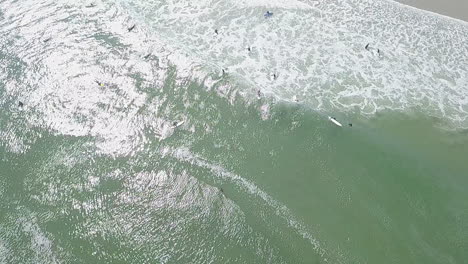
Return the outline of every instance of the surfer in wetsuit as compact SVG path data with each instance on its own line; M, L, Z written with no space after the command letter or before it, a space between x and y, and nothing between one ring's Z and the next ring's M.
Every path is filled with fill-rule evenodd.
M132 26L128 28L128 32L131 32L136 26L136 24L132 25Z
M23 107L24 106L23 102L19 101L18 104L19 107Z
M218 29L214 29L216 30L214 31L216 35L217 34L218 36Z
M369 47L370 43L368 43L365 47L366 50L369 50Z
M264 14L265 19L266 18L268 18L272 16L274 14L272 12L268 11Z

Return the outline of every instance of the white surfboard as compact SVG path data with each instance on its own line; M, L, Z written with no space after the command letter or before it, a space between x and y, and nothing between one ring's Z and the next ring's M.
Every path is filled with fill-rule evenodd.
M185 123L185 120L183 120L177 123L177 124L173 126L175 128L180 126Z
M342 124L338 122L335 118L329 116L328 118L331 122L340 127L342 127Z

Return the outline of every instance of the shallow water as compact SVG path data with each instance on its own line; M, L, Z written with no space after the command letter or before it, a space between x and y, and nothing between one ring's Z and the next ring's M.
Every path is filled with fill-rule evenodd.
M388 1L197 1L100 1L90 8L87 1L0 1L0 81L0 263L433 263L463 263L468 256L468 194L464 190L468 183L468 133L467 23L419 12ZM339 128L327 120L330 114L345 125ZM267 9L275 14L267 20L262 15ZM372 50L363 49L370 42Z

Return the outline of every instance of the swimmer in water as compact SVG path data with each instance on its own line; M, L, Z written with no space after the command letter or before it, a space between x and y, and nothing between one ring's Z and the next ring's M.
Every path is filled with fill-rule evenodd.
M95 81L98 85L102 87L103 85L104 87L104 84L96 80Z
M49 37L44 40L42 41L45 43L51 40L52 38L53 37Z
M368 43L365 47L366 50L369 50L369 47L370 43Z
M131 32L136 26L136 24L132 25L132 26L128 28L128 32Z
M145 57L144 55L144 59L148 59L151 55L151 53L147 54Z
M277 73L273 73L273 78L275 81L278 77L278 74Z
M257 98L260 99L261 97L261 91L259 90L257 90Z
M249 47L251 46L247 47L248 52L251 52L251 47Z
M19 107L23 107L24 106L23 102L19 101L18 104Z
M97 6L93 3L89 4L91 5L84 6L87 8L91 8Z
M353 126L352 123L347 124L350 126L348 127L352 127Z
M272 12L268 11L264 14L265 19L266 18L268 18L272 16L274 14Z
M218 36L218 29L214 29L216 30L214 31L216 35L217 34Z

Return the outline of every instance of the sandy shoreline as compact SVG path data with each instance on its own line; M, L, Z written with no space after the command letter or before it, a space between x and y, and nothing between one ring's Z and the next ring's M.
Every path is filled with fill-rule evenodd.
M442 1L438 0L395 0L398 2L418 8L448 16L458 19L463 20L468 22L468 0L446 0Z

